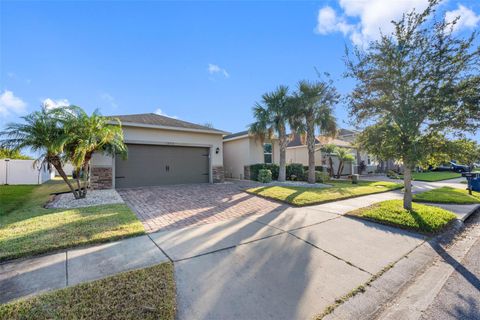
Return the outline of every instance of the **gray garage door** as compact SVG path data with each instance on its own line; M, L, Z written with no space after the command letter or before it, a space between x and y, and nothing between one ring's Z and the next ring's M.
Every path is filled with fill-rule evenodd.
M153 145L127 144L128 150L128 159L124 160L116 156L115 169L115 182L116 188L164 185L169 184L200 183L205 183L209 182L209 148L197 147L163 146Z

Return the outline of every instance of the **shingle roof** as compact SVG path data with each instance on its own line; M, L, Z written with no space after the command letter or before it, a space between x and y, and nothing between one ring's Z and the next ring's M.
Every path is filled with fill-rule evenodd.
M243 131L227 135L223 137L224 141L226 139L229 139L237 137L243 136L248 134L248 130L244 130L246 131Z
M315 139L315 144L319 144L323 145L328 144L333 144L337 146L344 147L353 147L351 143L347 141L335 138L328 137L324 136L317 136ZM293 147L305 145L301 140L300 136L296 134L286 147Z
M356 134L357 132L353 130L345 129L344 130L343 128L339 130L338 133L339 136L350 135Z
M288 143L287 148L290 147L294 147L298 146L305 145L302 141L301 137L298 135L294 135L291 141ZM315 144L319 144L319 141L316 137L315 142Z
M145 114L141 114L119 115L109 116L109 118L117 118L123 123L132 123L152 125L189 129L204 130L216 132L220 133L224 133L223 131L205 126L192 123L160 115L153 113L147 113Z

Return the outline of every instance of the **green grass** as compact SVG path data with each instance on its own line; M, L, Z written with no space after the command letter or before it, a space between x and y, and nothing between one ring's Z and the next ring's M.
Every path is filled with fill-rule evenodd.
M360 181L356 185L346 181L344 182L332 182L332 187L324 188L297 187L289 186L278 186L260 187L248 189L247 192L261 196L285 202L297 206L301 206L310 205L333 201L393 190L402 188L403 185L391 182Z
M164 263L149 268L127 272L104 279L78 285L7 304L0 306L0 319L124 319L153 319L174 320L176 308L175 301L175 285L172 263Z
M124 204L105 205L74 209L47 209L43 207L50 197L51 192L66 191L66 186L62 180L53 180L39 186L0 186L0 191L3 209L0 215L0 261L8 260L25 256L39 254L75 246L104 242L131 236L143 234L144 230L143 226L132 211ZM4 199L3 194L9 195Z
M433 182L445 180L458 178L462 175L459 173L447 171L432 171L430 172L416 172L412 173L412 178L416 181L420 181Z
M404 209L402 200L389 200L374 204L371 206L352 211L346 214L381 223L415 231L427 234L434 234L441 230L451 221L456 218L455 214L442 208L425 205L423 204L413 203L413 210L409 211Z
M471 196L469 195L468 190L463 189L459 189L446 186L439 188L435 189L414 195L413 199L417 202L445 203L452 204L471 204L480 203L480 192L473 191Z

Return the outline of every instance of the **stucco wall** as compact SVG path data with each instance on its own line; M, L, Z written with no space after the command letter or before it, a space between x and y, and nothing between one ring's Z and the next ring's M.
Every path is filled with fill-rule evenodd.
M288 163L300 163L304 165L308 165L308 151L307 146L297 146L299 147L295 147L287 148L286 156L287 162ZM318 166L322 165L322 155L320 150L315 151L315 165Z
M243 138L224 142L223 145L224 165L225 175L226 178L243 179L244 170L244 166L249 162L250 151L248 138Z
M223 142L224 154L224 161L225 177L236 179L244 179L244 166L253 164L264 163L263 143L258 139L251 137L240 138ZM278 140L265 140L264 143L272 143L272 162L279 164L279 145Z

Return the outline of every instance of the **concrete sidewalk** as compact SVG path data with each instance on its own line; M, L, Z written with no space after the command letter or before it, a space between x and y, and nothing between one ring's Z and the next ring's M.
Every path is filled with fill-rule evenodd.
M101 278L128 270L146 267L169 260L174 261L177 287L178 319L303 319L313 316L357 286L361 285L387 265L394 263L423 243L425 238L417 234L370 222L344 217L343 213L381 201L401 198L401 191L378 194L302 208L283 208L264 215L257 215L175 230L161 232L87 248L74 249L63 252L25 260L14 261L0 265L0 301L5 302L21 297Z

